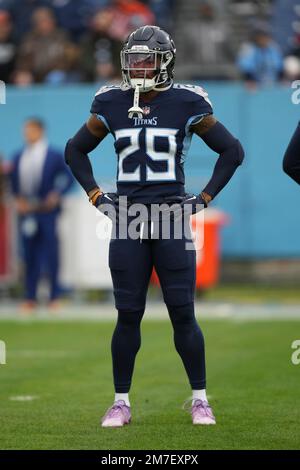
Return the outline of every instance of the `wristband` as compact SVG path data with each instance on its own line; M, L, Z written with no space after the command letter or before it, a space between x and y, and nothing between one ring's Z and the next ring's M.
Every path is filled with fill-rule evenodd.
M104 193L98 189L93 195L89 197L89 202L93 205L95 205L96 202L99 196L100 196Z

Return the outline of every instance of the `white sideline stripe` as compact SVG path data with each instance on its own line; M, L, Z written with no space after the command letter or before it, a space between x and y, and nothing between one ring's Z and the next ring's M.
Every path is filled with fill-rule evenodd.
M51 358L55 359L58 358L62 358L76 356L80 356L80 352L74 351L68 351L36 350L14 350L12 349L9 353L10 358L11 357L38 358Z
M12 401L23 401L21 402L28 401L32 401L40 398L37 396L25 395L23 396L13 396L9 397L9 400Z
M211 319L226 319L235 321L268 320L300 320L300 305L296 304L251 304L220 302L204 302L196 302L195 307L196 315L199 321ZM2 303L0 309L0 320L12 320L27 323L39 321L55 322L66 321L101 321L116 320L117 313L112 304L101 304L97 305L81 304L69 304L61 308L61 310L54 315L50 313L43 307L39 308L35 314L27 317L20 315L18 304L6 303ZM146 310L143 321L154 320L164 320L168 321L169 317L164 303L158 301L147 304Z

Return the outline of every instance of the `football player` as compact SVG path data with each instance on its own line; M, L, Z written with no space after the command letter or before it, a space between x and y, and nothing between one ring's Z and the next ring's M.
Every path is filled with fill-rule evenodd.
M299 123L290 141L285 153L283 161L283 170L295 181L300 185L300 125Z
M75 176L86 192L92 204L102 211L110 206L117 209L120 198L126 196L129 210L136 203L144 204L148 208L154 204L177 205L183 211L188 207L191 214L207 206L228 182L243 159L244 153L241 144L213 115L212 106L205 91L199 86L175 84L173 78L176 51L174 43L168 34L156 26L144 26L130 34L121 52L121 63L123 79L121 86L105 86L97 92L91 107L91 115L88 120L66 145L65 157ZM110 243L109 262L118 317L111 344L115 393L115 400L102 419L102 427L118 427L131 422L131 413L129 395L136 356L141 344L140 325L144 312L148 284L154 266L159 277L165 303L173 326L175 347L182 360L192 391L189 409L194 424L215 424L215 418L207 400L206 389L204 341L202 332L196 320L194 310L195 266L195 250L186 249L186 243L190 236L185 230L181 237L175 236L176 210L171 219L170 237L163 237L158 227L158 236L154 237L153 222L145 237L145 223L140 223L140 238L115 236ZM186 194L184 183L184 161L193 134L197 135L213 150L219 154L211 179L198 195ZM94 178L88 155L109 133L113 135L118 158L117 193L106 193L101 190Z

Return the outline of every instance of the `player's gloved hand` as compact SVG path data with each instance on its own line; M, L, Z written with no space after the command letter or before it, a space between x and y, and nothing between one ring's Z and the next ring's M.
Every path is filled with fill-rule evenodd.
M207 201L203 198L201 194L197 195L191 194L186 194L183 196L177 196L170 198L166 198L165 202L171 206L175 207L176 209L174 213L175 220L181 219L185 212L185 211L190 215L194 214L202 210L207 207ZM185 208L186 206L192 206L186 209Z
M97 209L112 220L116 219L118 214L118 197L116 193L101 193L97 198L94 204Z
M202 210L207 207L207 204L205 200L202 196L201 194L197 195L197 196L193 194L185 194L187 195L183 196L182 201L180 204L184 210L185 206L190 205L192 210L191 209L191 214L194 214Z

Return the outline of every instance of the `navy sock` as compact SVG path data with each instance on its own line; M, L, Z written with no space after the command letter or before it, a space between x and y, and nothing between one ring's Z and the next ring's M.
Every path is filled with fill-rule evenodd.
M196 320L194 312L194 303L190 303L182 306L173 306L167 305L170 318L173 326L174 334L174 341L176 349L181 358L189 379L190 384L193 390L206 389L205 351L203 334Z
M113 373L115 389L115 393L128 393L130 389L136 355L141 345L141 340L140 325L144 312L144 308L143 310L137 311L118 310L118 320L112 338L111 347L113 366Z

